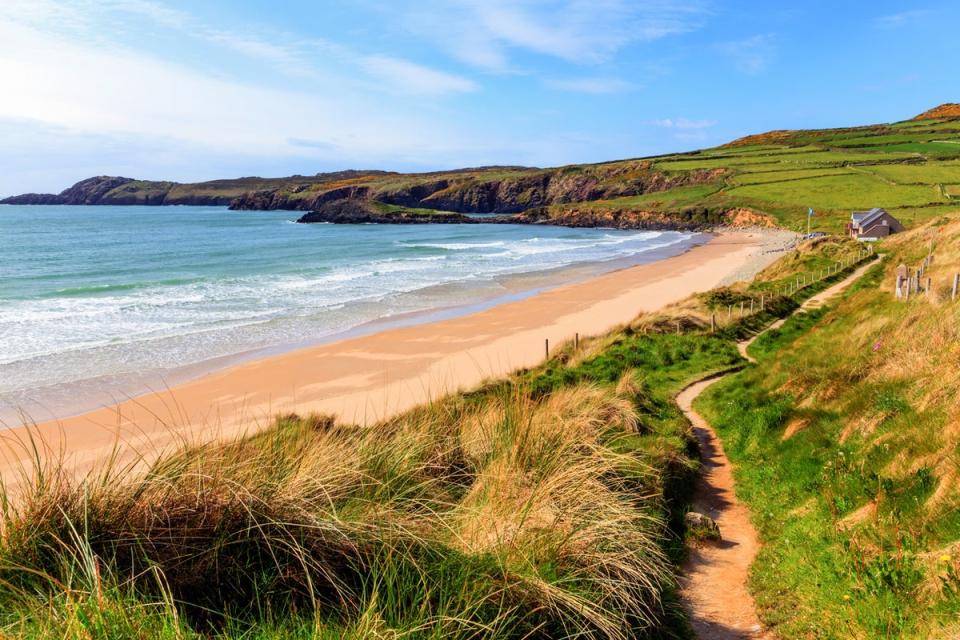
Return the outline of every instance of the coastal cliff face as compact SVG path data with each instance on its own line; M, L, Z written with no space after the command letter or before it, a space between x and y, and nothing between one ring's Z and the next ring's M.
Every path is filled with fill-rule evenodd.
M130 178L105 176L98 176L81 181L58 194L37 194L33 193L7 198L1 201L4 204L41 204L45 205L54 204L85 205L100 204L106 194L111 190L134 181Z
M677 187L716 181L724 170L701 170L670 175L656 170L646 160L605 165L568 167L552 170L515 170L499 173L487 171L455 174L448 178L431 179L425 175L421 180L410 179L382 184L342 186L304 190L272 190L243 194L230 204L231 209L244 210L282 209L317 210L327 203L343 199L370 200L388 205L462 213L518 213L544 206L576 202L586 202L656 192Z
M703 231L721 226L744 227L775 227L776 223L770 216L741 208L730 209L698 206L685 208L669 212L616 207L599 208L571 205L559 207L533 209L513 217L512 222L520 224L546 224L571 227L598 227L639 230Z
M265 178L251 177L186 184L169 181L152 181L110 176L98 176L81 181L58 194L43 194L31 193L0 199L0 204L31 205L141 205L152 206L171 205L226 206L241 196L248 196L250 201L264 205L256 208L271 209L296 208L285 205L288 198L285 194L299 194L328 186L394 175L390 172L349 170L305 176L296 175L282 178ZM362 196L361 192L340 191L333 186L327 199Z

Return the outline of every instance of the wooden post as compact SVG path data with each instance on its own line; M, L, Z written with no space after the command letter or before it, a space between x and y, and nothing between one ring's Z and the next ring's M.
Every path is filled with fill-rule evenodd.
M579 332L575 333L575 350L579 350Z
M676 335L678 335L678 337L681 333L681 324L680 320L677 320L676 323Z
M905 300L909 301L911 291L912 283L912 278L908 280L906 284L905 299Z
M751 298L750 313L753 314L754 312L754 300L755 299Z
M715 333L716 329L716 314L714 311L711 316L711 333Z
M951 300L955 300L957 296L958 292L958 287L960 287L960 273L954 275Z
M765 304L764 306L765 297L763 293L761 296L760 306L760 310L763 312Z
M901 286L902 276L898 275L896 276L895 293L895 298L899 299L902 297L902 293Z
M732 317L732 311L733 305L731 304L732 305L728 305L728 322Z
M928 277L926 283L926 290L925 292L928 298L930 296L931 288L931 279L932 278Z
M549 358L549 339L545 339L545 356L548 360Z
M740 307L740 317L743 317L744 313L744 302L745 301L741 300Z

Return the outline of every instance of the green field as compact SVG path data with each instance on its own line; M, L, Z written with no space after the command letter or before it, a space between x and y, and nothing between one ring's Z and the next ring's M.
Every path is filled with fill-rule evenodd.
M810 206L817 211L814 229L841 233L852 211L882 206L912 225L956 209L953 203L960 181L960 119L908 121L894 124L831 130L770 132L720 147L687 154L662 156L652 159L655 168L672 176L700 170L721 170L714 188L684 188L636 197L613 199L598 203L579 203L576 207L591 206L648 209L668 213L683 207L717 209L747 208L770 215L779 225L798 230L806 230L806 211Z
M735 187L724 192L735 199L739 197L799 207L804 207L814 202L821 208L833 210L844 209L865 210L875 206L914 206L945 201L932 185L892 185L878 178L860 174L848 174L767 183Z

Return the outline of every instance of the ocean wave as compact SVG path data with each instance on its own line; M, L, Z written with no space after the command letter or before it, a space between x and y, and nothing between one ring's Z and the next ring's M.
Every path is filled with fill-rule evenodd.
M80 377L159 367L172 367L257 348L306 340L390 315L469 302L501 290L506 277L628 257L683 241L685 234L529 227L448 227L444 225L345 227L328 224L304 234L304 225L275 224L276 219L191 210L164 235L138 227L112 209L102 221L90 227L91 237L50 238L60 244L46 250L0 255L0 272L16 273L19 278L0 292L0 379L3 387L25 388ZM53 255L57 260L29 261L35 255ZM81 254L67 252L67 247L84 247ZM170 211L152 222L168 221ZM209 216L208 225L195 222Z

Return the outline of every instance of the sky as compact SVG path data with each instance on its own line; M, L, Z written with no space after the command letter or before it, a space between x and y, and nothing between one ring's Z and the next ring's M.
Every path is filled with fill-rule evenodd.
M0 0L0 196L26 192L56 192L92 174L190 182L225 177L306 174L350 168L419 171L497 164L547 166L645 156L714 146L743 135L774 129L843 126L902 120L943 102L960 102L960 51L956 45L960 3L884 1L555 0Z

